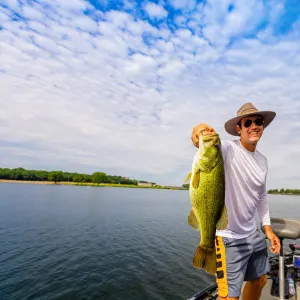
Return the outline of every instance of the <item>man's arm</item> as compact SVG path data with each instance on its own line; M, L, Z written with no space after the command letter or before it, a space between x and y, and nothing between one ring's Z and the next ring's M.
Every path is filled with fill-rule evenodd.
M272 253L279 253L281 247L280 242L278 238L274 233L272 229L271 225L264 225L265 233L267 237L270 241L271 243L271 247L269 248Z
M260 214L263 226L264 226L265 233L267 237L270 241L271 243L271 247L269 248L272 253L279 253L280 249L280 242L278 238L274 233L272 229L270 219L269 206L267 200L266 184L263 188L263 193L260 195L260 199L258 207Z
M191 139L194 145L198 148L199 146L199 137L201 131L204 135L208 135L216 132L215 131L212 127L211 127L204 123L201 123L193 128Z

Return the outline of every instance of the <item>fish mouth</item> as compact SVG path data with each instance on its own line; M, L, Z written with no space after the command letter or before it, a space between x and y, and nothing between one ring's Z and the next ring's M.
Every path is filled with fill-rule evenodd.
M206 135L202 135L202 140L203 142L207 142L213 140L218 140L219 138L219 134L213 133L214 134Z

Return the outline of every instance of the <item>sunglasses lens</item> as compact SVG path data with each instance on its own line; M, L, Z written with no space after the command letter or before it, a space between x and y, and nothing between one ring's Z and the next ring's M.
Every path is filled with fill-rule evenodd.
M248 128L249 127L251 126L252 122L252 120L246 120L244 123L244 127Z
M253 121L255 122L254 123L258 126L262 126L264 122L263 119L257 119ZM244 127L248 128L249 127L252 125L252 120L246 120L244 123Z
M262 126L263 124L263 120L261 119L257 119L256 118L255 123L257 126Z

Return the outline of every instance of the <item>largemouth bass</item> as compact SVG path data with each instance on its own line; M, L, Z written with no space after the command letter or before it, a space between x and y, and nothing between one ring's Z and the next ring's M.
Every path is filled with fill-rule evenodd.
M216 268L215 236L216 228L221 230L226 228L228 222L227 217L227 213L225 205L225 182L224 165L221 150L221 143L218 134L214 133L213 134L204 136L200 133L199 142L199 149L193 164L192 171L188 176L186 181L190 180L190 186L189 191L192 208L188 218L188 223L195 229L200 231L200 242L193 258L193 266L197 268L201 268L205 270L209 273L216 274Z

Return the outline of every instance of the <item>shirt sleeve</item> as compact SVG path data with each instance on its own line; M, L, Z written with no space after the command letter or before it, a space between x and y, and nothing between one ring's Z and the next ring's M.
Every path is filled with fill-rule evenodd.
M263 226L267 225L271 225L270 218L269 205L267 199L267 195L266 184L264 184L263 188L262 186L262 191L260 194L260 200L258 203L258 211L259 211L262 223Z
M227 158L229 154L230 150L232 146L231 141L227 141L221 140L221 146L222 154L224 162L228 161L227 160Z

